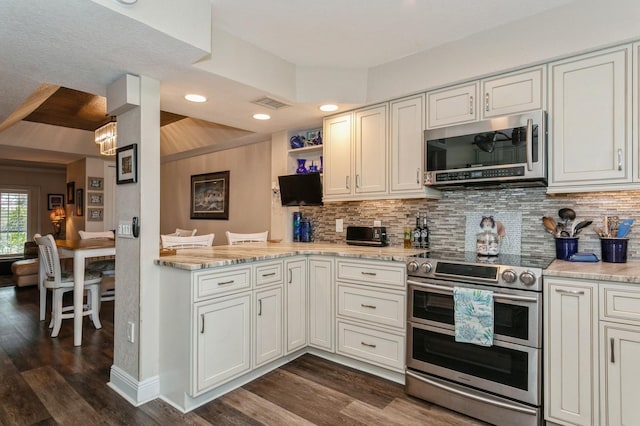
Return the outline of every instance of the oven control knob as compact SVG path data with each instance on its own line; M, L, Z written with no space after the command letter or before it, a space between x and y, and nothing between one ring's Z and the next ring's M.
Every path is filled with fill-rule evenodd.
M515 282L517 278L518 278L516 273L512 269L508 269L503 272L502 275L503 280L507 283L511 283Z
M528 286L534 285L536 281L536 275L529 271L526 271L520 274L520 281L524 284Z
M408 272L416 272L418 269L418 264L416 261L412 261L407 264L407 268Z
M422 272L426 274L430 273L432 270L432 266L429 262L425 262L420 265L421 272Z

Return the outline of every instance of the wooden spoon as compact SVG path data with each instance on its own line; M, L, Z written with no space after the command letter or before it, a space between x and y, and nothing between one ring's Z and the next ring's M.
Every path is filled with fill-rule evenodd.
M557 224L555 220L551 217L545 216L541 218L544 226L548 232L555 235L556 233L556 228Z

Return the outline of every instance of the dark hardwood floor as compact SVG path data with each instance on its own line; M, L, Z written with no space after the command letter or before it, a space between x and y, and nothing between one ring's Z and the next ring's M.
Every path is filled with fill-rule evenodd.
M64 320L58 338L50 339L47 323L38 321L37 291L35 287L2 287L0 291L0 425L87 425L92 424L125 425L408 425L455 425L483 423L405 395L402 386L310 355L306 355L230 393L187 414L182 414L161 400L155 400L137 408L133 407L107 386L113 351L113 302L103 303L101 312L102 330L95 330L89 321L84 321L83 347L73 347L72 320Z

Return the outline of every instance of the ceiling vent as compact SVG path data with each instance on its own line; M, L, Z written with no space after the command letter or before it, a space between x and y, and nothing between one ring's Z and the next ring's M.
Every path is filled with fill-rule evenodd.
M253 102L253 103L272 109L276 110L281 108L284 107L290 106L290 105L268 97L264 97L254 101Z

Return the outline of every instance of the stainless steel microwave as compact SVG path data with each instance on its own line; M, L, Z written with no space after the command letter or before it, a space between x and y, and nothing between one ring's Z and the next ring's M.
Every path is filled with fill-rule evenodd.
M442 189L482 185L498 184L524 186L546 186L547 178L547 138L546 111L536 111L527 114L507 116L460 125L440 128L425 131L424 185L438 187Z

